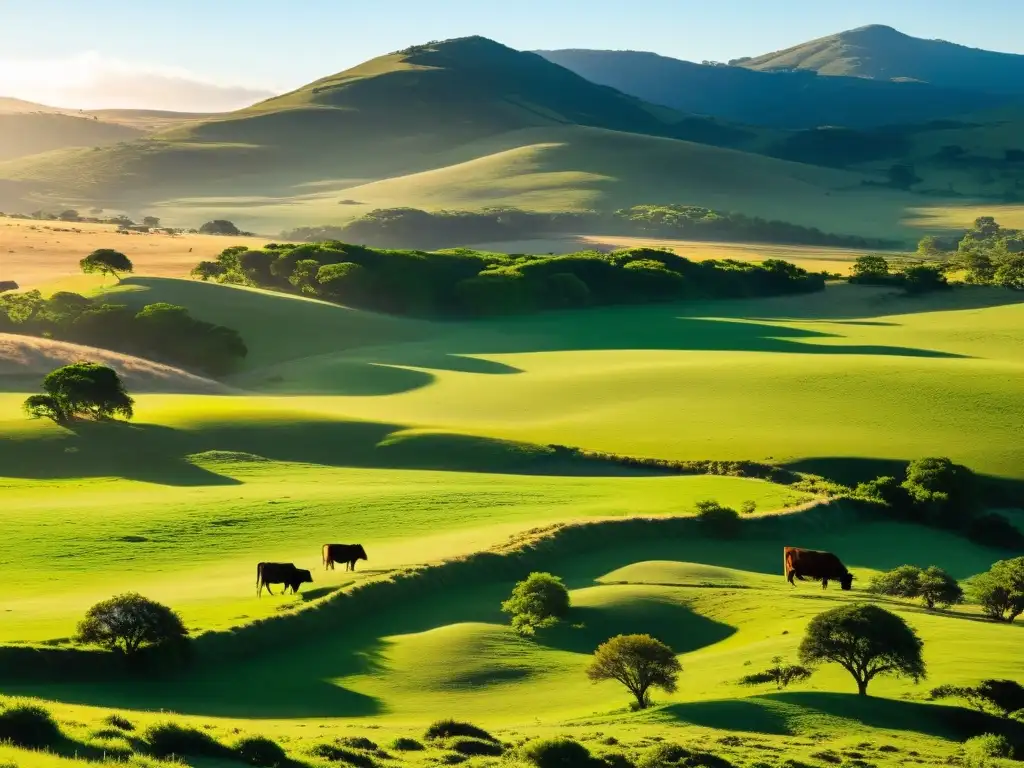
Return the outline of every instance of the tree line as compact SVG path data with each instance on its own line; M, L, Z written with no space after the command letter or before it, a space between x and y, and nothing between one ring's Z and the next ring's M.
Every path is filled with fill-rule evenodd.
M37 289L23 293L0 293L0 331L55 339L104 348L160 361L213 375L228 373L247 355L246 345L237 331L192 317L186 308L162 302L147 305L137 310L101 299L92 300L75 293L60 291L45 299Z
M446 248L478 243L534 238L552 235L591 233L682 238L692 240L757 242L840 246L862 248L890 248L899 245L893 241L827 233L816 228L694 206L667 205L639 205L610 212L537 212L505 207L493 207L475 211L443 211L429 212L412 208L377 209L343 225L297 228L281 235L286 240L310 242L334 240L360 243L380 248Z
M759 264L727 260L695 262L660 249L636 248L606 253L590 251L560 256L507 255L460 248L433 252L378 249L336 241L311 244L270 244L258 251L239 246L224 250L215 261L203 261L192 270L193 277L312 295L331 301L372 310L404 315L471 317L525 313L534 311L700 298L728 298L803 293L823 290L825 278L784 261L771 259Z

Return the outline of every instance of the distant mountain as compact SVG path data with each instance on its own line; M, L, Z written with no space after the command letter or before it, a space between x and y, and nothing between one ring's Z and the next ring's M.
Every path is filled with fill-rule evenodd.
M781 51L729 62L760 71L809 70L823 75L860 77L881 80L914 80L946 88L974 90L1005 94L1024 94L1024 55L995 52L972 48L941 40L927 40L909 36L887 26L871 25L817 39Z
M245 109L187 123L144 140L96 151L66 151L23 160L0 168L0 177L36 185L57 195L143 202L166 196L279 194L301 184L333 179L371 180L428 170L477 157L470 145L524 129L573 125L732 147L748 147L762 140L758 132L676 112L591 82L535 54L516 51L483 37L470 37L418 46L379 58Z
M940 88L924 83L879 81L854 77L819 77L814 71L762 72L735 66L697 64L646 52L585 50L537 51L541 56L590 80L648 101L686 112L708 115L728 121L782 128L812 128L825 125L867 128L896 123L927 121L1001 106L1009 97L978 92Z

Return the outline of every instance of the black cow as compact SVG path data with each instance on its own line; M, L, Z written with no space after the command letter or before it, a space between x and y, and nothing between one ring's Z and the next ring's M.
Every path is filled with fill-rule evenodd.
M290 587L296 595L301 584L313 582L310 571L297 568L293 563L281 563L259 562L257 568L257 593L260 597L265 586L269 594L273 595L270 584L284 584L283 594Z
M368 560L365 550L361 544L324 544L322 550L324 568L334 570L336 561L346 563L346 570L355 570L357 560Z
M844 592L850 590L852 585L853 576L834 553L803 549L792 547L784 547L784 571L788 582L795 587L794 577L802 581L806 578L822 582L823 589L827 588L829 579L839 581Z

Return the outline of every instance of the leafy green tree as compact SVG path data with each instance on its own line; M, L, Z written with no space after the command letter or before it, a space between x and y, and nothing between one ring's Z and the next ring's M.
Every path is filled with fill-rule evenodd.
M718 538L735 538L739 536L742 530L742 525L740 515L735 509L723 506L714 500L703 500L696 503L698 522L705 535Z
M927 457L910 462L906 471L906 479L901 485L929 523L957 527L965 523L973 513L976 505L976 491L973 473L966 467L954 463L947 457Z
M190 272L191 277L205 281L212 279L216 279L224 275L227 270L223 264L212 261L201 261Z
M322 291L342 301L351 301L356 300L365 295L369 280L369 273L363 266L350 262L323 265L317 272L316 279Z
M116 250L103 248L95 251L79 261L82 272L87 274L94 273L111 274L115 279L119 279L119 273L133 273L133 264L124 254Z
M777 689L782 690L794 683L805 681L811 677L813 671L806 666L784 663L782 656L774 656L771 661L771 666L762 672L745 676L739 680L741 685L750 686L769 684L775 684Z
M288 279L290 283L303 292L310 293L316 293L316 280L318 272L321 266L320 262L314 259L303 259L296 263Z
M644 709L650 705L650 689L655 686L669 693L675 692L682 666L670 647L649 635L619 635L610 639L598 647L586 674L592 681L615 680L624 685L635 698L637 708Z
M872 578L868 586L867 591L873 594L904 598L915 598L920 596L920 580L922 571L919 567L911 565L904 565L877 575Z
M549 573L533 572L526 579L517 583L509 599L503 602L501 606L503 612L511 615L513 629L520 634L531 635L538 629L550 627L568 615L570 607L570 599L568 591L561 579Z
M854 604L835 608L817 615L809 624L799 650L801 662L810 668L820 663L837 663L849 672L856 682L859 695L866 695L869 683L879 675L907 676L916 682L926 676L926 667L922 655L923 643L912 628L900 617L875 605L865 604Z
M927 264L916 264L906 268L903 273L903 282L904 290L909 294L920 294L950 287L941 267L935 265Z
M998 621L1013 622L1016 617L1024 613L1024 556L995 563L988 572L979 575L971 581L971 595L981 606L986 615Z
M938 238L932 235L929 235L922 238L918 243L916 251L918 256L924 259L932 260L940 258L945 254L939 243Z
M890 277L890 271L889 264L885 257L877 254L867 254L857 258L854 263L851 272L852 276L862 281L884 279Z
M1020 253L1006 255L994 270L992 276L992 281L997 285L1007 288L1018 290L1024 290L1024 254Z
M964 591L956 579L942 569L936 566L930 566L921 572L918 584L919 594L926 607L931 611L937 605L946 607L961 603L964 598Z
M58 368L44 378L43 385L46 401L37 396L30 397L25 403L25 408L31 417L47 416L58 421L66 421L82 415L105 419L119 415L127 419L132 418L134 400L129 397L117 372L111 368L94 363L82 362Z
M179 643L187 639L188 631L181 619L172 609L134 593L126 593L96 604L90 608L77 628L76 641L83 644L99 645L131 655L146 646L156 646Z

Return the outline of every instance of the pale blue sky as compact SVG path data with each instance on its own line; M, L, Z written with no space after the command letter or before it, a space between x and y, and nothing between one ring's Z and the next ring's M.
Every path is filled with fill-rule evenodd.
M888 24L914 36L945 39L977 47L1024 54L1024 1L1015 0L506 0L500 4L483 0L205 0L0 0L0 66L9 74L0 73L0 95L10 95L12 78L33 71L37 85L48 64L91 54L94 67L98 61L180 75L190 74L219 83L275 90L288 89L392 50L433 39L482 34L519 49L581 47L649 50L687 60L721 60L771 51L841 30L873 23Z

